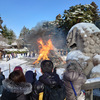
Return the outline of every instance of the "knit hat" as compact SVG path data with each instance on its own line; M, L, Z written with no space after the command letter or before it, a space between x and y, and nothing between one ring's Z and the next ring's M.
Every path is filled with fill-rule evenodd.
M34 72L30 70L25 73L26 82L28 82L32 84L34 84L34 83L36 80L36 73L32 73Z
M16 66L14 69L14 71L19 70L23 72L22 68L20 66Z

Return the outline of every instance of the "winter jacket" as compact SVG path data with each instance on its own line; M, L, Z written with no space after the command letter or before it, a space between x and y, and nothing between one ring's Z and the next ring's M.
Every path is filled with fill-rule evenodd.
M3 89L2 82L5 78L5 77L1 71L0 76L0 94L2 94Z
M40 98L44 98L43 97L43 94L45 85L46 85L52 88L55 87L56 87L63 84L59 77L56 73L45 73L41 76L40 76L38 81L37 82L36 81L34 85L33 92L34 100L40 100ZM44 99L41 99L42 100Z
M26 82L28 82L32 84L33 86L34 84L34 83L36 80L36 73L32 73L34 72L30 70L26 72L25 75Z
M67 100L77 100L74 98L76 98L73 90L71 86L70 81L71 81L77 94L78 97L81 93L81 86L85 83L86 79L86 76L82 73L78 72L80 71L68 70L66 68L66 70L63 77L64 83L66 90L66 94Z
M3 84L3 88L4 88L1 98L1 100L30 100L30 99L32 95L31 96L32 89L32 85L29 83L22 82L17 84L16 84L12 81L10 79L6 79L2 82Z
M0 85L2 85L2 81L6 78L5 77L1 71L0 76Z

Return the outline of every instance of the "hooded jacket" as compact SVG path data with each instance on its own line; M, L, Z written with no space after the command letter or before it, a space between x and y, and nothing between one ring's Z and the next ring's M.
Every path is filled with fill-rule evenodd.
M32 90L32 85L29 83L23 82L16 84L11 80L10 79L6 79L2 82L3 84L3 88L4 88L1 98L1 100L30 100L30 98Z
M28 82L32 84L33 86L36 80L36 73L32 73L34 72L30 70L26 72L25 75L26 82Z
M67 100L76 100L76 98L74 92L70 83L70 81L71 81L77 94L78 97L81 93L81 86L85 83L86 79L86 77L81 71L81 73L78 71L70 70L66 70L63 77L64 83L66 90L66 94Z
M63 84L59 77L56 73L44 73L43 75L39 77L39 79L34 85L33 92L34 100L39 100L39 97L40 93L44 92L44 86L46 85L50 87L51 88L56 87L62 84Z

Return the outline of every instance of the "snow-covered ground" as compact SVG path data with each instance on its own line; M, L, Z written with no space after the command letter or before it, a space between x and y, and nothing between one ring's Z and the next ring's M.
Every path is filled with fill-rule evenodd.
M8 61L7 62L5 58L3 61L0 61L0 67L2 71L6 78L8 77L10 72L12 72L16 65L17 66L21 66L23 70L24 73L29 70L32 70L34 73L36 69L37 75L37 80L41 74L40 69L41 68L34 68L30 65L27 64L27 60L24 59L24 56L20 56L19 54L18 58L15 58ZM63 74L63 73L65 69L63 68L59 68L58 67L57 72L59 75L61 79ZM92 78L94 79L89 79L85 82L88 83L100 81L100 78Z
M10 72L12 72L16 65L17 66L21 66L23 70L24 74L27 70L32 70L34 73L36 69L37 75L37 80L41 74L40 69L41 68L34 68L30 65L27 64L27 60L25 60L24 56L18 55L18 57L10 60L8 61L7 62L5 58L3 61L0 61L0 66L2 70L2 71L6 78L8 78ZM87 83L85 84L92 83L100 81L100 77L98 78L89 79L85 82ZM61 79L63 75L65 69L63 68L59 68L58 67L57 72L59 75ZM100 96L99 93L100 95L100 90L98 89L96 90L94 90L94 94ZM9 69L10 67L10 71Z
M40 69L41 68L34 68L30 65L27 64L27 60L24 59L24 57L19 55L18 58L15 58L8 61L7 62L5 58L3 61L0 61L0 66L2 71L6 78L8 77L10 72L12 72L16 65L17 66L21 66L23 70L24 74L27 70L32 70L34 73L35 69L37 73L37 80L41 74ZM58 69L57 70L58 75L59 73L60 78L62 78L62 75L64 71L64 68L60 68ZM21 59L20 60L20 58L21 58Z

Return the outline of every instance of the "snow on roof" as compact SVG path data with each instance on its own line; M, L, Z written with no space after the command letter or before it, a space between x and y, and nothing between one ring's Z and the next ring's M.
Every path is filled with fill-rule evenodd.
M89 31L87 32L92 34L93 33L100 32L100 29L95 26L94 24L90 23L85 23L81 22L83 23L79 23L73 26L69 31L69 34L74 28L78 28L76 29L80 30L81 35L83 33L87 33L84 31L87 30L85 31ZM85 29L85 30L84 30L84 29Z
M30 51L26 48L22 48L24 49L4 49L4 51L11 51L9 52L17 51L21 51L19 52L26 51Z
M4 51L19 51L16 49L4 49Z
M65 60L73 60L84 59L84 61L88 61L87 60L91 58L87 56L86 56L79 50L76 50L69 52L67 56L67 59Z
M10 45L16 46L17 44L17 42L15 41Z
M0 46L5 46L6 47L11 46L9 45L5 42L4 41L0 41Z

